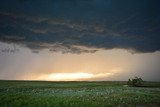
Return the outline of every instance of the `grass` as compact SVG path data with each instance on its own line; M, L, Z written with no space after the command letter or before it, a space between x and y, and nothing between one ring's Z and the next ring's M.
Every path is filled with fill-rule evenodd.
M115 81L99 82L61 82L29 81L0 81L0 107L112 107L119 106L117 107L130 106L147 106L149 107L154 106L160 106L160 83L152 82L146 82L144 86L145 87L129 87L125 86L126 82Z

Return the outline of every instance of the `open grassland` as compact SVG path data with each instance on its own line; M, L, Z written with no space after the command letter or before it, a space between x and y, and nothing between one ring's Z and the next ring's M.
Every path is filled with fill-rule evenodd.
M0 107L102 107L129 106L129 107L136 106L141 106L156 107L160 106L160 83L152 82L146 82L144 87L127 87L125 82L107 81L109 82L60 82L28 81L0 81Z

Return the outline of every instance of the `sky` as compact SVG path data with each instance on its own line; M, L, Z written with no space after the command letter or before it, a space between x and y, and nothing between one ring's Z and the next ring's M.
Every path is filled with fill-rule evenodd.
M160 76L160 9L160 0L122 0L124 1L116 0L33 0L1 0L0 3L0 80L36 80L59 81L112 81L127 80L136 76L148 81L160 81L159 74Z

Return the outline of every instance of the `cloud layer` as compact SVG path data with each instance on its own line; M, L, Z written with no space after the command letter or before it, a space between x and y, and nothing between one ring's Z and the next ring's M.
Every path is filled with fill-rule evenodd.
M0 41L7 42L12 42L23 45L33 50L39 50L47 48L51 51L60 51L63 53L83 53L81 52L93 53L100 49L111 49L116 48L127 49L131 50L135 52L154 52L160 50L160 15L159 0L140 0L125 0L121 1L115 0L55 0L33 0L21 0L14 1L8 0L2 0L0 3Z

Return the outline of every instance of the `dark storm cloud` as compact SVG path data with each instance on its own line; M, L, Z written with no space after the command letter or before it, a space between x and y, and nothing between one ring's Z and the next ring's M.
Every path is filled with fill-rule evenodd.
M92 52L91 53L98 51L93 49L86 49L80 47L84 47L106 49L120 48L125 49L129 49L136 52L152 52L160 50L160 15L159 0L125 0L121 1L117 0L33 0L15 0L17 1L9 0L2 0L0 3L0 40L4 42L12 42L24 45L33 50L38 50L48 48L52 51L61 51L64 53L70 52L73 53Z

